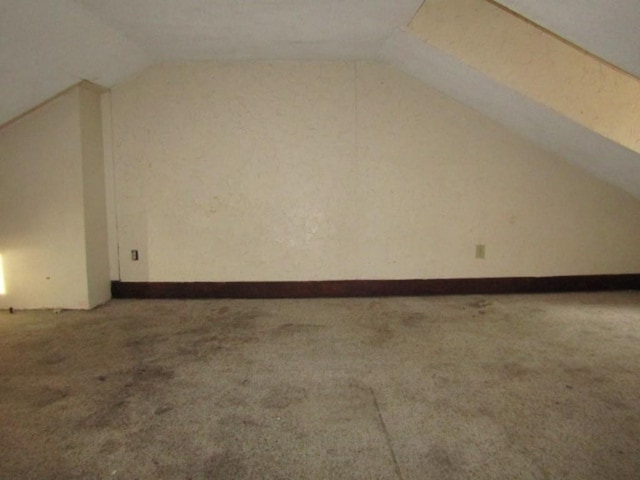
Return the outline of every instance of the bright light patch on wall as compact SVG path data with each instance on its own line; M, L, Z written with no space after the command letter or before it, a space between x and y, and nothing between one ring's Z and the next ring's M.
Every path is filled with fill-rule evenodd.
M5 281L4 274L3 259L1 254L0 256L0 295L4 295L6 294Z

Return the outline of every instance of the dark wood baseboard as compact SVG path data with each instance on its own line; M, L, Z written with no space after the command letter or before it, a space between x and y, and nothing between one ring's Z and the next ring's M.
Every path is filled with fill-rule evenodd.
M112 297L117 298L288 298L349 297L401 296L484 294L539 293L582 291L627 290L640 290L640 274L619 274L613 275L479 278L386 280L289 281L263 282L124 282L116 281L112 282Z

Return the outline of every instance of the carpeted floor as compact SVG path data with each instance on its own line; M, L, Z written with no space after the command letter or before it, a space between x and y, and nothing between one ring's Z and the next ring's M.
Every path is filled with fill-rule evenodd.
M640 479L640 292L585 294L297 300L114 301L91 312L0 312L0 479L362 479Z

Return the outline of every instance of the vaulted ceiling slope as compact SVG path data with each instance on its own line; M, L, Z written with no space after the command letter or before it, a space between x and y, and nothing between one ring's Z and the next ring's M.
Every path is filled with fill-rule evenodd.
M613 142L476 70L457 57L437 49L405 29L422 4L422 0L110 0L0 0L0 125L83 79L108 87L113 86L151 64L164 61L226 59L384 59L540 144L585 167L600 177L616 184L640 198L640 155ZM502 4L622 69L637 75L640 71L640 21L637 0L567 0L563 2L544 0L497 0Z
M482 0L429 0L420 9L409 26L387 42L385 52L386 60L535 142L635 195L640 197L640 80L575 48L488 1Z
M618 67L640 78L640 2L636 0L616 0L612 1L602 0L498 0L499 3L533 22Z
M0 125L19 115L79 81L85 79L104 86L111 86L150 64L153 60L139 45L129 40L121 33L70 0L0 0L0 93Z
M387 37L397 28L408 24L423 0L244 0L240 1L220 0L0 0L0 106L0 125L83 79L109 88L155 62L179 60L234 59L355 59L374 58Z
M595 176L619 187L640 199L640 154L612 141L550 108L476 70L453 56L426 43L407 30L400 30L385 45L383 56L388 62L468 106L473 108L538 145L589 171Z
M319 59L360 59L374 57L385 39L395 28L407 25L423 0L238 0L76 0L96 15L153 52L156 58L163 60L244 59Z

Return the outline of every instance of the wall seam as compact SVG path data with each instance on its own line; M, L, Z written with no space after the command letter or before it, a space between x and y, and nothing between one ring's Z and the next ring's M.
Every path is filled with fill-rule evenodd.
M354 60L354 129L355 151L355 163L356 193L356 203L360 204L362 197L362 188L360 180L360 159L359 116L358 105L359 101L358 90L358 60ZM361 259L359 259L357 269L357 277L360 278L363 273L363 266L361 263ZM356 227L356 237L361 234L361 229ZM357 225L361 223L361 218L356 218ZM357 211L360 211L359 205Z

